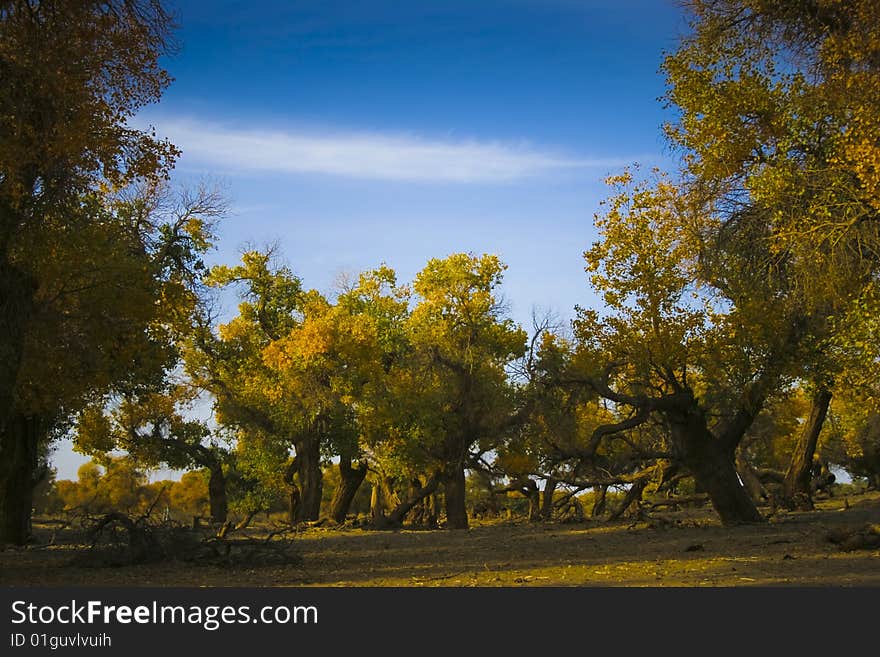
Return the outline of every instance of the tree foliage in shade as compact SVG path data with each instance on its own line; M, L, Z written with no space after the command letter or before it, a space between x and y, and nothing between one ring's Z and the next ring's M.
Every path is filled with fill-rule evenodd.
M166 175L178 152L169 142L156 138L155 133L131 127L128 123L142 107L158 101L171 79L160 63L160 57L174 50L172 18L158 0L88 0L76 3L63 0L7 0L0 4L0 73L5 85L0 100L0 136L4 145L0 155L0 197L3 201L3 242L21 230L37 230L42 222L41 210L66 201L103 183L120 188L137 179L155 180Z
M150 132L134 129L127 123L141 107L158 99L170 80L158 60L172 48L170 17L158 2L135 0L68 2L18 0L0 3L0 202L0 488L0 542L23 543L29 534L30 492L41 444L47 443L60 421L76 411L85 398L119 383L145 361L161 360L162 338L149 332L161 286L160 251L152 250L150 240L174 239L199 232L195 225L165 234L128 203L117 203L116 194L140 180L153 187L166 176L177 151Z
M767 259L787 269L793 283L802 287L801 301L811 313L824 317L836 342L867 364L878 355L872 341L878 306L877 278L880 262L880 157L877 146L880 135L880 10L871 0L842 3L823 0L784 3L759 0L698 0L687 3L692 31L663 64L669 87L667 99L677 112L678 119L666 126L669 137L681 150L688 189L728 232L747 229L750 238L766 242ZM757 217L760 233L742 220L744 216Z
M667 99L677 112L677 119L667 126L667 133L683 155L684 186L693 201L702 205L718 226L712 233L743 245L759 241L769 272L784 272L785 284L809 323L800 364L802 377L815 389L812 430L805 430L786 478L786 496L809 495L808 479L816 443L835 384L843 378L868 390L878 359L876 331L880 245L878 143L880 136L880 13L877 3L865 0L842 3L829 0L810 0L784 3L761 0L696 0L686 3L691 31L663 64L668 84Z

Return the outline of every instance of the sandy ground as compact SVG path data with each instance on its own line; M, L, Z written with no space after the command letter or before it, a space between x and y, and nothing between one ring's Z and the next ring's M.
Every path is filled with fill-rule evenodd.
M173 562L111 568L72 567L71 558L83 547L56 539L57 545L0 551L0 584L38 586L116 585L130 586L594 586L678 587L779 585L798 586L880 586L880 548L845 551L827 539L829 532L859 528L867 523L880 523L880 492L847 498L833 498L818 503L816 511L777 513L765 524L722 528L708 509L657 514L647 521L608 523L590 521L574 524L480 523L466 531L410 531L380 532L351 529L310 528L295 537L303 557L301 566L221 567Z

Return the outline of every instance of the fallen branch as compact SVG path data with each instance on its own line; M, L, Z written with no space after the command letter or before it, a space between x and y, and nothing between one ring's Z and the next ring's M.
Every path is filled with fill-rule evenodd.
M293 532L289 528L279 529L259 538L248 536L229 538L228 534L235 529L229 522L213 535L169 522L151 523L147 513L135 519L114 511L96 520L90 530L91 544L86 552L74 558L77 565L96 567L121 566L175 560L190 563L218 565L287 565L300 563L301 559L293 543Z
M706 495L693 495L691 496L685 496L652 502L649 503L652 510L658 508L676 506L681 506L689 504L705 503L709 501L709 497Z

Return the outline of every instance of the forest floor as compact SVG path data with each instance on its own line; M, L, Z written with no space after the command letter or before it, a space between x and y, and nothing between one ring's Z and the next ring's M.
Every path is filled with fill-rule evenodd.
M590 520L571 524L478 520L467 531L373 531L316 527L299 531L294 540L302 557L301 564L284 566L213 566L171 561L130 566L89 568L70 563L86 547L58 536L54 543L0 551L0 584L32 586L398 586L679 586L880 586L880 547L845 550L828 536L880 524L880 491L820 500L812 512L775 512L766 524L721 527L710 507L653 513L647 520L623 520L611 523ZM37 539L49 540L50 527L35 524Z

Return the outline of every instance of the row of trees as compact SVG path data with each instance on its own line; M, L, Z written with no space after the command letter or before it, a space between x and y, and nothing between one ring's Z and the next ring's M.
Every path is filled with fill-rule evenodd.
M322 468L328 459L337 459L340 478L330 516L341 522L369 467L384 480L388 502L398 496L391 481L410 489L390 512L396 521L442 483L448 525L466 527L465 473L479 455L497 448L516 422L517 390L506 367L526 351L526 334L504 315L496 293L504 267L495 256L456 255L429 262L410 287L398 285L393 271L386 267L362 274L332 301L309 289L285 267L273 267L269 253L248 252L238 267L215 266L206 279L210 286L238 286L243 298L237 317L215 329L208 323L195 323L179 348L186 384L166 385L143 394L100 399L82 414L75 436L79 449L98 455L120 447L142 461L178 467L190 464L210 469L217 488L214 518L225 521L224 465L234 460L237 471L254 482L254 504L275 489L288 492L291 521L318 520L323 488ZM234 450L223 450L204 423L184 419L182 403L192 389L212 393L217 423L231 433Z
M818 439L830 407L830 387L816 387L812 378L818 329L796 315L804 310L801 302L776 288L758 296L759 286L774 286L762 268L734 270L729 279L749 293L734 299L690 272L698 267L682 237L679 189L664 181L636 184L628 174L614 181L622 188L599 223L603 238L585 255L595 288L604 292L607 314L582 309L570 333L544 320L529 335L506 317L498 292L504 267L495 256L460 254L430 261L410 285L399 285L392 269L383 266L347 283L332 301L311 289L267 253L247 252L238 267L215 266L205 280L211 287L236 287L242 299L237 316L215 328L208 320L193 323L177 350L176 383L136 394L100 399L80 415L75 436L79 450L100 456L121 448L142 464L204 468L210 473L211 514L217 523L227 520L226 477L237 478L237 508L255 513L280 496L287 497L290 523L319 520L326 466L338 468L328 517L343 523L361 484L368 479L375 489L374 514L379 525L397 525L441 491L447 527L467 527L466 473L481 477L488 493L520 492L531 501L533 519L553 515L543 498L554 502L589 488L628 487L635 502L646 486L669 487L686 476L706 492L724 522L760 521L757 506L778 483L774 496L789 506L810 504ZM875 415L857 403L867 388L841 385L821 456L827 461L875 478L870 461L878 445ZM195 391L209 391L214 402L216 430L184 416ZM748 251L742 246L728 257L732 261Z
M204 517L208 512L207 478L203 471L193 471L185 473L180 480L149 482L147 474L138 468L133 459L117 457L98 462L90 461L79 467L77 481L66 480L56 481L48 478L36 488L34 502L34 508L37 513L49 516L65 516L73 525L80 519L96 517L113 512L129 514L135 517L148 514L161 518L166 517L188 522L195 516Z
M28 537L32 491L43 470L47 444L68 430L71 419L97 394L137 388L173 359L166 336L184 318L196 254L207 246L201 219L165 211L156 192L172 165L178 150L152 133L132 129L126 122L144 105L157 100L170 80L158 59L172 48L170 18L157 1L82 2L9 0L0 3L0 193L0 542L23 543Z
M829 414L843 439L827 449L836 461L877 482L878 174L880 170L880 11L872 0L781 2L762 0L693 0L688 3L691 31L662 65L675 118L665 130L682 163L675 174L631 170L610 179L611 195L596 219L600 239L585 253L586 270L605 307L579 310L571 330L540 321L529 334L507 317L499 292L504 266L495 255L458 254L430 261L408 286L386 266L363 274L330 299L310 289L269 252L249 251L238 265L206 268L201 259L212 243L212 222L224 212L222 199L205 189L172 197L164 184L177 152L173 146L125 123L143 104L156 101L169 80L158 59L172 48L170 19L156 0L9 2L0 3L0 104L0 541L26 541L34 487L45 470L44 456L53 438L72 432L80 450L99 456L121 448L141 463L207 470L213 519L226 520L228 477L239 480L236 502L256 512L281 490L287 496L291 522L317 519L323 492L323 466L332 461L339 472L330 516L341 521L369 472L377 521L395 525L442 493L447 527L467 527L466 474L479 475L493 491L520 491L537 505L538 492L624 486L633 500L652 482L661 488L689 476L707 495L724 523L761 520L756 504L774 477L788 504L809 504L814 455ZM210 311L215 289L235 288L242 297L237 316L219 325ZM212 421L197 420L188 409L207 394L215 404ZM786 463L772 462L784 440L794 443Z

